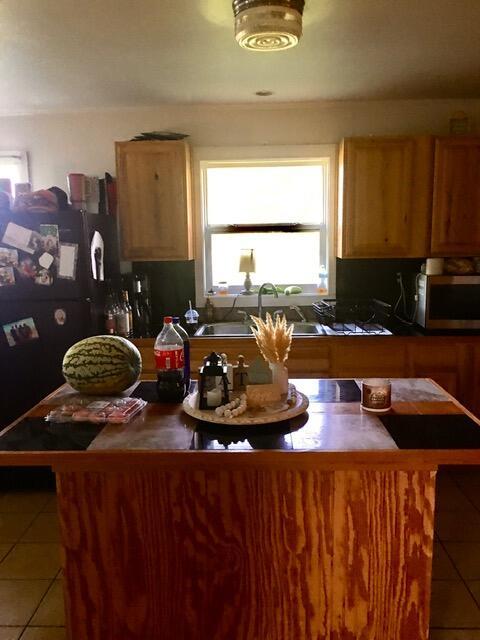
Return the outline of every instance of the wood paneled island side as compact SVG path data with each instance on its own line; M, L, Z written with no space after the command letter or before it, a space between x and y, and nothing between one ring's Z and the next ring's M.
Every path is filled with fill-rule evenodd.
M436 468L440 464L478 464L480 460L480 424L455 400L429 379L393 380L393 407L385 419L362 412L355 380L293 380L310 399L308 413L284 423L240 430L196 422L175 405L150 404L131 424L101 428L85 451L11 451L15 432L24 428L25 419L0 434L0 464L51 464L56 474L61 528L68 631L72 640L255 640L259 638L270 640L427 640L428 632ZM36 420L68 397L72 390L65 386L31 411L25 420Z

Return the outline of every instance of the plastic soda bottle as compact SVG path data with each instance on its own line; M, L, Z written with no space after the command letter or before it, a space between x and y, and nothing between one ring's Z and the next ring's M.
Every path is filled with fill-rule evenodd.
M180 335L183 340L184 352L184 370L185 392L187 394L189 393L190 385L190 347L189 336L186 330L180 325L180 321L179 317L175 316L173 318L173 325L178 334Z
M160 402L178 403L182 401L185 395L185 373L184 342L182 338L173 326L173 320L171 316L166 316L164 319L164 325L155 342L154 351L157 374L157 393Z

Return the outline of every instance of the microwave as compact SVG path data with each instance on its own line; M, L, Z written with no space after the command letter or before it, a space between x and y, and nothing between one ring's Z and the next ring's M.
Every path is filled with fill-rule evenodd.
M418 324L427 329L480 329L480 275L430 275L418 274L417 279L417 307L415 319Z

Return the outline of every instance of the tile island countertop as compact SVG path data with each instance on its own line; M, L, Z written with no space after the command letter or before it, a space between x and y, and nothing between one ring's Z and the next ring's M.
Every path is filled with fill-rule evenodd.
M354 460L347 454L355 454L355 460L392 462L429 461L438 464L480 462L480 437L476 433L477 421L454 398L429 379L392 379L392 409L386 416L365 412L360 405L360 383L354 380L306 379L292 379L292 383L309 398L310 404L306 413L281 423L240 427L201 422L183 412L181 405L156 403L155 381L141 381L125 392L150 401L142 413L127 424L89 425L82 423L50 424L43 421L44 415L76 394L68 385L64 385L41 402L24 416L0 433L0 464L27 464L50 465L77 458L94 458L106 453L177 453L194 454L217 452L285 452L329 454L329 461L347 462ZM420 436L422 415L427 426L415 447L415 439L398 439L398 428L410 429L416 424ZM440 426L432 431L431 416L436 416Z
M74 640L299 640L344 640L357 638L391 640L428 640L437 464L480 464L480 424L462 405L430 379L392 379L393 410L381 417L361 411L359 387L355 380L299 379L292 382L311 399L308 412L287 422L239 430L196 421L182 412L181 406L151 403L129 425L89 428L80 425L46 425L43 418L50 408L62 403L73 392L65 385L0 434L0 465L50 465L56 474L62 550L67 633ZM153 398L154 383L144 381L132 393Z

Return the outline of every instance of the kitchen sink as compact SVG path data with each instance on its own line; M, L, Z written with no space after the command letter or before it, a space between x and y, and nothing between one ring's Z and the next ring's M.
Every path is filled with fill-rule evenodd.
M220 322L218 323L201 325L194 335L197 337L200 336L238 336L253 335L249 325L241 322Z
M320 324L312 322L294 322L294 326L293 335L323 335L325 332L323 328Z
M196 337L205 336L244 336L253 335L250 326L241 322L218 322L220 323L205 324L199 327L195 334ZM294 322L294 335L323 335L325 332L320 324L312 322Z

